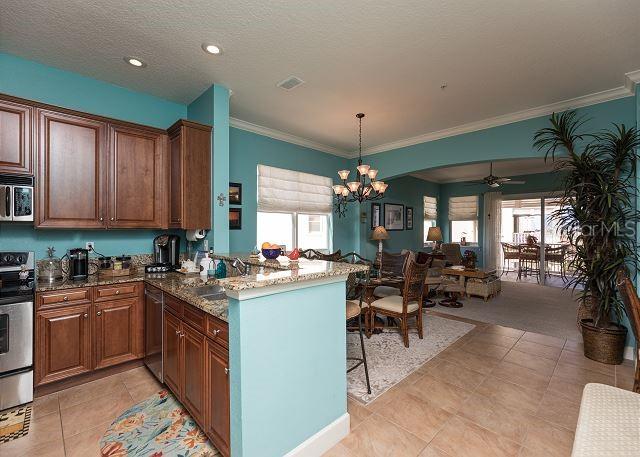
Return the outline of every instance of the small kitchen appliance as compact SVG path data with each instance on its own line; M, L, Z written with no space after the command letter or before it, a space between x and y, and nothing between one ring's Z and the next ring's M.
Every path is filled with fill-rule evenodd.
M75 248L69 250L67 255L69 267L68 276L70 280L80 280L87 279L89 272L89 250L82 248Z
M34 306L34 252L0 252L0 410L33 401L33 358Z
M0 222L9 222L34 221L33 207L34 183L34 178L31 176L0 174Z
M166 234L155 237L153 242L154 252L154 266L170 266L171 269L180 269L180 264L179 258L180 254L180 237L176 235Z
M47 247L47 257L40 262L38 270L38 282L51 283L63 279L62 266L61 259L54 255L55 250L53 246Z

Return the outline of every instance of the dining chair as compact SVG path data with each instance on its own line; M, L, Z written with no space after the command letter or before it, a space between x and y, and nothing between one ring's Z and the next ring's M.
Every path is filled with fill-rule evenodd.
M545 271L548 276L551 276L552 272L559 273L562 280L566 283L567 279L565 273L565 261L567 246L565 245L545 245Z
M517 260L519 265L520 245L509 243L503 242L501 243L503 255L502 271L500 276L506 273L513 272L517 271L509 268L510 264L509 260Z
M401 324L401 331L405 347L409 347L408 324L408 319L416 317L419 338L423 339L423 323L422 316L423 304L424 284L428 268L428 263L421 264L414 261L407 266L405 277L402 296L393 295L374 300L370 305L369 313L370 325L373 329L376 314L380 314L400 320Z
M378 280L382 282L389 279L389 284L383 284L375 288L373 292L374 297L380 298L392 295L401 295L402 291L397 287L390 285L404 278L409 254L408 252L396 254L395 253L381 252L377 258L377 262Z
M310 260L338 261L342 257L341 250L331 253L323 253L317 250L313 249L307 249L305 250L299 250L300 257Z
M633 284L629 277L628 272L626 268L620 268L617 273L617 284L619 292L625 307L626 314L630 322L632 330L636 340L636 361L634 379L633 391L640 394L640 300Z
M529 273L536 276L538 284L541 280L540 275L540 246L536 244L522 244L520 246L519 265L518 280L522 280L522 272L526 277Z
M367 393L371 393L370 383L363 334L363 309L365 312L365 322L368 317L369 304L364 300L364 295L370 279L371 262L353 251L341 257L338 261L354 264L367 265L367 271L356 272L350 273L347 278L346 287L346 318L347 322L357 318L359 335L361 348L361 357L347 357L347 360L356 361L354 365L347 369L347 373L351 372L361 365L364 365L364 369L367 388Z

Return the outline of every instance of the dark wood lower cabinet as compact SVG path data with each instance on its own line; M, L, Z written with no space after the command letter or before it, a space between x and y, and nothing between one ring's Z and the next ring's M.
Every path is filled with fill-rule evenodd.
M94 335L96 359L95 364L96 369L107 367L138 358L136 342L138 327L138 299L134 298L97 303L94 306L95 315L94 322Z
M92 370L91 317L91 304L85 304L41 311L36 314L36 341L35 368L36 384L43 384L59 380L87 372Z
M226 347L203 334L173 314L174 308L165 307L163 330L164 334L163 357L164 382L182 403L213 443L224 456L230 456L230 413L228 351ZM187 316L186 310L192 305L181 303ZM225 325L221 321L219 325Z
M223 455L230 455L230 391L229 384L228 351L224 348L211 340L207 340L206 349L206 386L207 398L205 428L205 432Z

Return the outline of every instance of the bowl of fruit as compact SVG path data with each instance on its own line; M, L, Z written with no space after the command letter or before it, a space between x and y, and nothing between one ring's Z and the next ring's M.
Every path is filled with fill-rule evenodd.
M282 255L282 249L279 245L266 242L262 244L261 249L262 255L267 259L273 260Z

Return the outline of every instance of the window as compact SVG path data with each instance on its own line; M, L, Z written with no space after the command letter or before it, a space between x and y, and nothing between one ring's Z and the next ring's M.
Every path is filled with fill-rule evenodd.
M330 252L332 248L332 182L330 178L283 169L258 165L258 204L256 240L259 247L263 242L277 243L287 250L297 247L301 249L316 249L321 251Z
M424 217L423 218L423 234L425 246L428 241L427 240L428 231L429 227L435 227L437 224L437 200L435 197L425 196L423 198Z
M468 243L478 243L478 196L464 196L462 197L451 197L449 200L450 242L458 242L464 237Z

